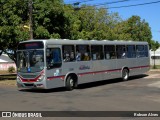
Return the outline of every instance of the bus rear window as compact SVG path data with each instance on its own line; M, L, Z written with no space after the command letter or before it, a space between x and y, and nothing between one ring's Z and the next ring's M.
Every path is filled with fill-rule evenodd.
M20 43L18 46L18 50L29 49L43 49L44 47L43 42L28 42L24 43Z

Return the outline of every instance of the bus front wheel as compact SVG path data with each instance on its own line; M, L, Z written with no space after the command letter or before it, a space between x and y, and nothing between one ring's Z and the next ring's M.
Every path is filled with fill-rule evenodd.
M125 68L124 68L122 72L122 79L123 81L127 81L129 77L129 70Z
M76 82L73 78L72 76L68 76L67 80L66 81L66 86L67 90L73 90L75 86Z

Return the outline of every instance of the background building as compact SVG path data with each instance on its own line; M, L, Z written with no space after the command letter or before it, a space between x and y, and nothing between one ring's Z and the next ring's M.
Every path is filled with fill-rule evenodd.
M159 48L154 52L155 51L150 51L150 64L153 65L154 65L154 59L155 61L155 65L160 65L160 48Z
M0 70L8 70L8 68L12 66L16 69L16 65L14 61L9 58L8 55L4 54L3 53L0 57Z

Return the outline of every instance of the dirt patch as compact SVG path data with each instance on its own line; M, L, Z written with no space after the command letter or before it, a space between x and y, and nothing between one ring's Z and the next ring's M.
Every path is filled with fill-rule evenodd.
M16 80L3 80L1 81L0 79L0 86L16 86Z
M0 86L16 86L16 73L10 73L7 71L0 71Z
M146 73L148 74L160 74L160 69L155 69L157 70L151 70Z
M9 74L17 74L15 72L13 73L9 73L8 71L4 71L0 70L0 75Z

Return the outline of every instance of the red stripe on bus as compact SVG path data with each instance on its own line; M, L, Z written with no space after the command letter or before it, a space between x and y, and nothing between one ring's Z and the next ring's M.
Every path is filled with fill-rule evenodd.
M57 76L47 77L47 80L51 80L57 78L59 78L64 79L65 75L60 75L62 76Z
M148 64L147 66L142 66L132 67L129 69L133 69L142 68L150 67Z
M113 70L109 70L97 71L92 72L80 73L77 75L81 75L90 74L95 74L107 72L111 72L120 71L122 69L111 69Z

